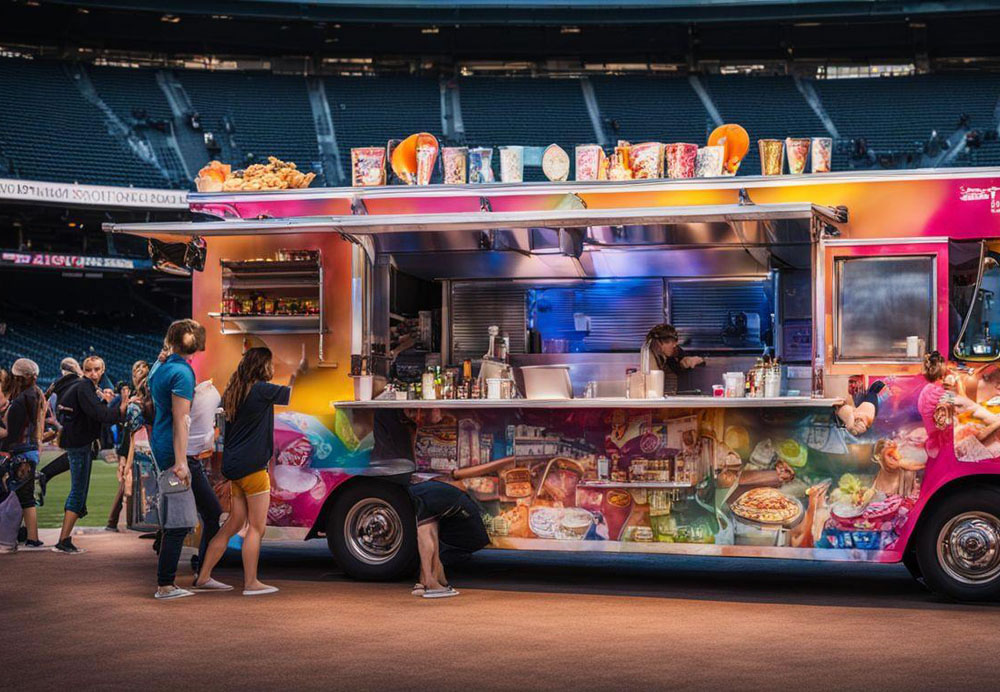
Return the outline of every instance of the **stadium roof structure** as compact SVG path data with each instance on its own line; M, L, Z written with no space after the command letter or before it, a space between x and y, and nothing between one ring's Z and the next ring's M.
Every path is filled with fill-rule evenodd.
M61 4L81 7L164 12L182 14L310 21L408 22L419 23L445 22L456 24L506 23L539 24L571 22L628 23L766 21L822 19L867 19L954 13L996 11L996 3L989 0L951 0L947 2L920 0L613 0L367 0L314 0L307 2L296 0L174 0L167 2L152 0L46 0L46 4Z

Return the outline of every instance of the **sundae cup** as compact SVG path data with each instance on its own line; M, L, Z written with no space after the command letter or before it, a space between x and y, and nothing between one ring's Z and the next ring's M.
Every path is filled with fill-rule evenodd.
M695 165L698 149L697 145L688 143L672 143L666 145L666 150L667 172L669 178L692 178L695 174Z
M812 150L811 169L812 173L823 173L831 171L832 139L825 137L817 137L812 139Z
M508 183L515 183L523 181L523 146L499 146L500 158L500 168L501 182Z
M767 176L781 175L782 171L784 142L780 140L770 139L760 139L758 142L759 152L761 163L761 174Z
M602 148L598 145L580 145L575 148L575 170L576 180L581 181L591 181L600 179L601 170L605 156Z
M650 179L663 177L663 144L658 142L648 142L634 145L630 149L630 164L633 179Z
M790 137L785 139L785 149L788 165L789 174L800 174L804 173L807 159L809 154L810 142L810 138L792 138Z
M444 184L465 184L467 180L467 173L468 151L467 147L447 147L442 150L443 169Z
M492 166L492 148L474 148L469 150L469 183L488 183L494 181Z
M720 145L700 147L697 151L695 166L695 177L717 177L723 175L723 167L724 147Z

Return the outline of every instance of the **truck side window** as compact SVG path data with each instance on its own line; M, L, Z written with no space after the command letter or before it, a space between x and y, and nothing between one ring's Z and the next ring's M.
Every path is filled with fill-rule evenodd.
M1000 282L1000 254L987 250L983 254L976 289L967 313L964 319L962 329L954 350L955 357L961 360L974 361L993 361L1000 358Z
M936 260L934 255L899 255L891 256L836 257L834 265L835 292L834 337L836 361L869 361L914 362L920 357L907 356L907 341L914 337L926 347L936 343Z

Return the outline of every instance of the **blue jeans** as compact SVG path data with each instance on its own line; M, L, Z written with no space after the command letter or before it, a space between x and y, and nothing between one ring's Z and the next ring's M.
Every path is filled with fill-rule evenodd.
M71 478L71 489L66 499L65 510L75 512L80 518L86 515L86 503L89 490L92 462L92 450L90 445L85 447L69 448L64 450L68 456Z

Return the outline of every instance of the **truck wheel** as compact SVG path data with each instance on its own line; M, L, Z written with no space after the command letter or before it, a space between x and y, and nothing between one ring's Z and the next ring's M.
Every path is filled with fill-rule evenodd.
M927 585L932 591L963 601L980 601L1000 598L1000 492L988 486L969 490L947 498L932 509L917 538L917 561Z
M362 481L347 488L335 499L327 524L327 537L329 548L340 566L350 577L362 580L390 580L402 578L413 572L417 560L415 515L409 495L403 487L372 481Z

